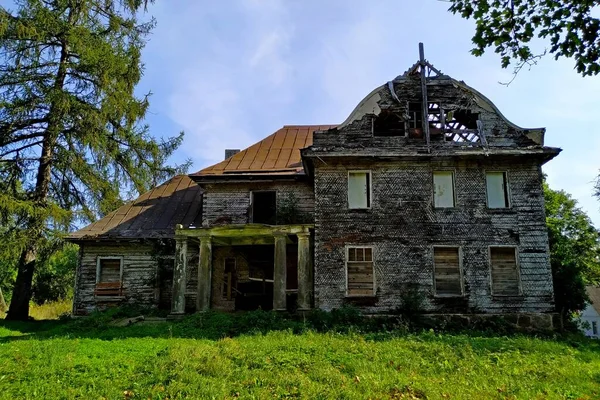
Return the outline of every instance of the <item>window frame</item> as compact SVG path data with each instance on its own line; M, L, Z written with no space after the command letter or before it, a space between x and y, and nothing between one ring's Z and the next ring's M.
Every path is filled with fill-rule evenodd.
M462 246L448 245L433 245L432 248L432 274L434 294L434 298L461 298L465 296L464 284L463 263L463 251ZM462 292L459 294L438 294L437 292L435 272L435 248L447 248L458 249L460 290Z
M434 169L431 173L432 195L432 204L434 209L452 209L457 208L456 180L456 169ZM453 205L450 207L446 207L436 206L435 178L435 173L443 173L443 172L447 173L451 173L452 179L452 191Z
M101 270L101 261L104 260L119 260L120 262L120 266L119 281L122 285L123 281L124 260L124 256L97 256L96 275L96 280L95 284L97 285L103 282L100 282Z
M249 206L250 210L249 215L249 223L254 224L264 224L260 223L254 222L254 203L255 205L254 197L254 193L275 192L275 226L277 223L277 211L279 194L277 189L260 189L258 190L250 190Z
M376 282L375 265L375 253L373 245L355 245L351 244L345 246L345 286L345 297L352 298L371 297L375 297L377 290ZM349 294L348 289L348 267L349 263L361 263L358 261L349 261L349 249L371 249L371 264L373 279L373 290L371 294ZM369 261L361 261L364 263Z
M508 297L523 296L522 284L521 279L521 269L519 255L519 247L514 245L489 245L488 248L488 260L489 272L490 292L491 296L496 297ZM517 275L518 294L498 294L494 293L493 278L493 270L491 253L493 248L513 248L515 255L515 263Z
M368 210L372 208L373 204L373 179L371 170L347 170L347 195L346 197L348 210ZM364 173L368 175L368 190L367 207L350 207L350 173Z
M512 208L512 199L510 187L510 183L508 174L508 170L499 170L493 169L495 170L485 170L484 173L485 188L486 194L486 208L490 210L506 210ZM490 207L489 200L489 196L487 180L487 173L502 173L504 177L504 183L506 200L507 206L505 207Z

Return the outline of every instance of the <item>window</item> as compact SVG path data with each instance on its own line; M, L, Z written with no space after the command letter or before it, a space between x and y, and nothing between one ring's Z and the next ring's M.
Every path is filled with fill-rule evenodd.
M594 335L598 335L598 328L597 323L596 321L592 321L591 326L592 324L592 334Z
M372 247L349 247L347 250L347 296L370 296L374 294L374 278Z
M118 296L122 295L122 273L123 259L120 257L99 257L97 260L97 269L95 295L98 296Z
M252 222L272 225L276 225L276 213L277 209L276 204L276 191L257 191L252 193Z
M235 282L236 258L225 258L224 263L223 287L222 294L223 298L227 300L232 300L232 293L235 287Z
M434 247L434 274L435 294L441 296L462 296L462 285L460 259L460 249L457 247Z
M437 208L450 208L455 206L454 185L454 175L452 171L437 171L433 173L434 195L434 206Z
M506 172L486 172L487 203L489 208L509 208L509 200L507 180Z
M373 135L376 136L390 137L395 136L405 136L405 122L403 118L397 113L390 111L386 110L382 110L373 123Z
M371 173L368 171L348 171L348 205L350 209L363 209L371 207Z
M492 295L520 295L519 275L516 256L516 248L512 247L490 247L490 255L492 286Z

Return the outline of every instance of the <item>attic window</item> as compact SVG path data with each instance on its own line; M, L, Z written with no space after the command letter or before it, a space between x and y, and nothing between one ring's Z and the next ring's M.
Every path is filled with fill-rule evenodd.
M403 118L397 113L387 110L382 110L382 112L375 118L373 128L373 132L374 136L390 137L395 136L405 136L405 123Z
M251 193L252 197L252 217L251 219L253 223L258 223L272 225L276 224L276 191L257 191Z

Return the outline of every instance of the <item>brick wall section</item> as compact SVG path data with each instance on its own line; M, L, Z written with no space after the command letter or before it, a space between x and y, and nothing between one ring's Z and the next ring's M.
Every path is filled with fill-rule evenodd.
M339 307L349 302L345 295L345 245L373 245L376 297L360 303L367 312L389 312L401 306L401 294L414 284L425 297L424 308L430 312L473 312L496 313L521 312L547 312L553 309L553 295L540 168L535 162L494 161L434 161L428 162L406 161L372 162L366 161L338 162L328 159L326 165L317 161L315 167L315 306L328 310ZM490 245L518 245L523 296L491 297L488 249ZM457 298L435 298L433 292L433 245L454 245L462 247L465 296ZM373 200L371 210L347 210L347 173L349 169L368 169L372 171ZM512 205L510 209L491 210L486 207L485 169L507 171ZM432 170L454 168L457 205L454 209L433 209Z
M250 210L250 192L254 190L276 190L278 202L289 193L293 193L298 201L298 210L308 215L312 218L314 207L314 194L311 185L305 182L272 182L258 183L248 182L250 183L231 183L203 184L204 193L203 198L203 223L208 225L233 224L245 224L249 222Z

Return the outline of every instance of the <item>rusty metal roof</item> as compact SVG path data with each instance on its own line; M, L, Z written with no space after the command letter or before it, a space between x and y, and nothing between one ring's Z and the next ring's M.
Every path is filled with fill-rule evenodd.
M600 315L600 287L593 286L589 285L590 286L586 286L586 291L589 297L592 306Z
M201 189L192 179L184 175L178 175L159 186L143 194L135 200L122 206L99 220L69 235L67 239L72 241L87 240L162 238L174 237L175 224L181 224L188 225L201 224Z
M225 160L189 175L193 177L255 175L296 175L304 173L300 150L311 145L314 131L329 130L337 125L290 125L283 127L271 135Z

